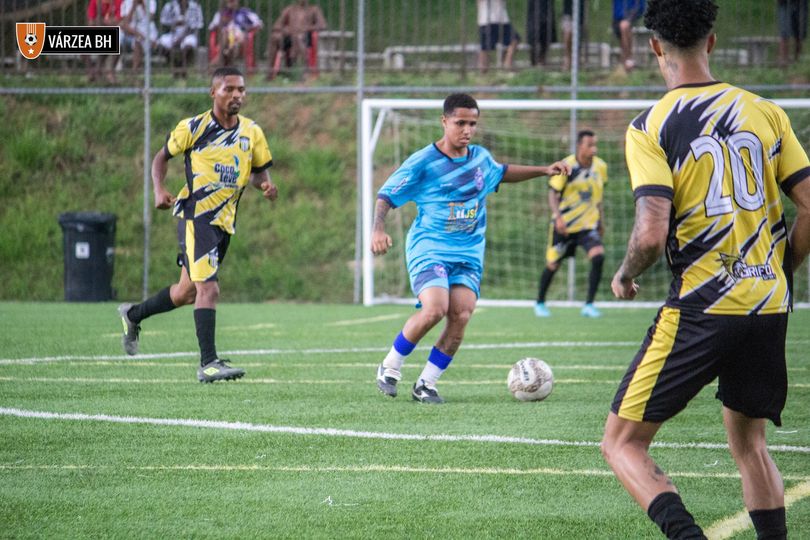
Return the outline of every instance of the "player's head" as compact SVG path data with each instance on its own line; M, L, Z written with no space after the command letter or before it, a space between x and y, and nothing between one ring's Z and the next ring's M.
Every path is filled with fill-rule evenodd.
M579 161L590 161L597 154L597 137L594 131L585 129L578 132L577 137L576 156Z
M244 77L240 70L234 67L228 66L217 68L212 75L211 94L214 101L214 109L215 113L230 116L238 114L243 103L246 91Z
M717 14L718 7L713 0L648 0L644 18L644 25L653 32L656 38L681 51L689 51L697 48L701 48L711 34Z
M444 131L444 141L455 150L464 150L469 143L477 128L479 113L478 105L475 99L468 94L458 93L447 96L444 102L442 120Z

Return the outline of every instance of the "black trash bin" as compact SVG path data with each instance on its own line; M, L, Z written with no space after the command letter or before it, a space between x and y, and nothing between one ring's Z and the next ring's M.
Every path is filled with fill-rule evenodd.
M82 212L74 212L60 214L58 219L63 231L64 259L64 289L66 301L107 301L113 298L111 282L113 271L116 215L108 213Z

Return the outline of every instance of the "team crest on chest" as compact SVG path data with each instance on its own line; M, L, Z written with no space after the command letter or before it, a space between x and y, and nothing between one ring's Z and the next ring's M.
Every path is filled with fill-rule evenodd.
M482 190L484 186L484 178L483 173L480 167L477 167L474 174L474 184L477 190Z
M240 136L239 141L240 149L245 152L249 151L250 147L250 141L248 137L244 136Z

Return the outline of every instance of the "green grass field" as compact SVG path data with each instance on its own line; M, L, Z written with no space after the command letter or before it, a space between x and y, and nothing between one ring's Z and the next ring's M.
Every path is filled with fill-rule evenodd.
M661 537L657 530L611 475L598 450L603 423L616 386L654 314L654 309L605 309L602 320L583 320L575 309L556 309L552 318L539 322L528 309L479 308L469 327L464 345L438 387L448 403L430 407L410 401L409 391L392 400L376 392L373 371L411 311L410 307L282 304L222 304L218 317L218 349L248 373L241 381L206 385L196 382L196 341L189 307L144 322L140 357L123 357L114 304L0 303L0 538L474 538L625 539ZM711 538L755 538L744 521L736 534L732 519L743 510L739 477L724 444L720 407L710 386L660 432L653 456L677 483L690 510L705 529L714 528ZM810 537L810 311L792 315L788 343L790 390L782 428L769 427L769 437L788 492L788 524L792 539ZM511 398L504 384L509 366L524 355L545 358L555 370L555 392L543 403L520 403ZM418 374L435 334L427 336L404 369L406 389Z

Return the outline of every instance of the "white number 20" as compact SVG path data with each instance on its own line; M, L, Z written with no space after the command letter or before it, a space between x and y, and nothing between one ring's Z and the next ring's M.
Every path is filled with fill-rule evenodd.
M751 132L738 132L728 137L727 144L733 187L733 198L737 205L744 210L755 211L764 205L763 158L762 142ZM723 182L725 166L725 153L719 141L707 134L692 141L691 148L696 161L706 154L710 154L714 165L705 202L706 216L711 217L734 212L730 195L723 195ZM753 193L749 191L748 175L741 151L746 148L750 157L750 167L753 177Z

